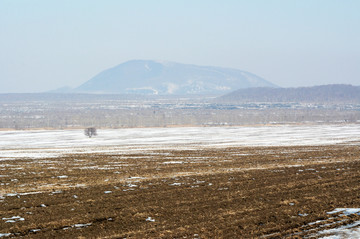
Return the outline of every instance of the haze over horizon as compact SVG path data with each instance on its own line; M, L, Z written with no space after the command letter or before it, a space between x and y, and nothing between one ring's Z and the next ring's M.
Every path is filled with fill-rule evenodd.
M331 84L345 84L360 85L360 14L360 1L320 0L316 1L260 0L249 1L241 0L228 0L220 2L214 0L184 1L108 0L104 1L86 0L71 1L21 0L1 0L0 5L0 93L44 92L65 86L77 87L104 70L133 59L159 60L206 66L215 66L233 68L253 73L281 87L292 87Z

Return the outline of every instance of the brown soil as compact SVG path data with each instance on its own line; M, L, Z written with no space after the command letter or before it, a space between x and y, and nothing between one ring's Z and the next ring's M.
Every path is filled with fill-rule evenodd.
M260 238L301 238L307 236L316 237L316 231L326 228L332 228L360 220L360 215L340 216L326 213L336 208L360 208L360 147L337 145L336 146L227 148L223 149L175 150L146 152L142 154L86 154L70 155L66 157L36 160L32 159L23 159L0 162L0 233L11 233L10 237L41 238ZM14 222L5 222L16 216L25 220L14 218Z

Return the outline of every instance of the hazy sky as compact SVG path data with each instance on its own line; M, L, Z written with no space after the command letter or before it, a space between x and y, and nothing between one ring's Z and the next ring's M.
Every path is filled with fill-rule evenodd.
M231 67L251 72L283 87L342 83L360 85L360 0L167 0L0 0L0 93L13 92L40 92L66 86L76 87L101 71L132 59L146 59L165 60L192 64Z

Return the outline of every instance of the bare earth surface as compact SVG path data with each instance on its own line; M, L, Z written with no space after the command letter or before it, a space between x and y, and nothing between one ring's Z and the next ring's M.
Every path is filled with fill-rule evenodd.
M29 158L25 157L9 158L4 156L0 162L0 237L7 238L17 237L32 238L298 238L354 238L359 235L360 217L360 148L358 143L357 142L322 145L272 146L242 146L204 147L153 149L120 152L76 153L53 157Z

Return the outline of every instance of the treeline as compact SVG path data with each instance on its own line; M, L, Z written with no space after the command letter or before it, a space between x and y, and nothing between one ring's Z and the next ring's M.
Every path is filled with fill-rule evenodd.
M200 96L183 97L175 96L162 96L158 97L152 96L100 95L74 94L0 94L0 129L23 129L46 128L58 129L95 127L100 128L145 127L163 127L192 125L197 126L240 125L295 123L313 122L322 123L342 123L347 122L360 123L360 104L322 104L288 103L255 103L255 100L250 103L233 102L229 103L220 103L217 98ZM260 89L248 89L248 91L257 91Z
M185 125L204 126L269 124L316 122L317 123L360 123L360 111L352 110L316 109L264 109L260 110L244 109L221 110L211 109L134 109L112 110L91 109L78 111L66 110L53 110L40 112L26 113L13 113L0 117L0 128L14 129L53 128L57 129L76 128L83 128L93 126L100 128L144 127L164 127Z

